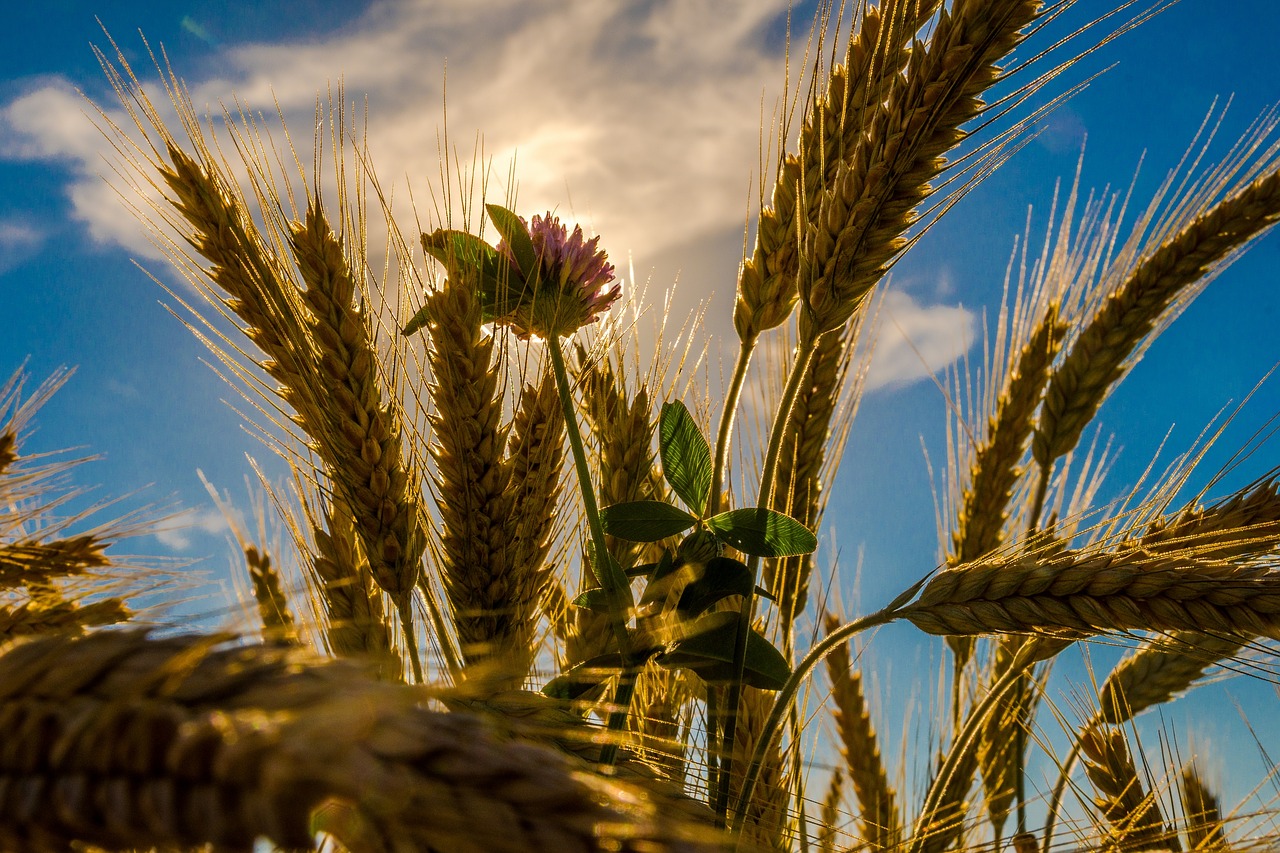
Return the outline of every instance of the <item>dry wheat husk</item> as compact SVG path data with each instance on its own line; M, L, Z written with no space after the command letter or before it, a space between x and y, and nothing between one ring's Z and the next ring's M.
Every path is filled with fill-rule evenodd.
M698 850L715 848L715 837L705 828L682 826L661 810L662 796L632 783L604 781L564 754L502 738L478 716L427 711L418 690L376 682L354 665L318 662L279 647L228 647L212 637L154 637L130 631L98 633L82 639L43 639L8 646L0 656L0 715L12 735L0 751L0 844L31 851L62 849L73 840L108 849L210 845L213 850L246 850L259 835L291 848L311 849L314 842L313 816L321 805L336 804L358 812L365 835L384 839L387 850L432 849L457 851Z

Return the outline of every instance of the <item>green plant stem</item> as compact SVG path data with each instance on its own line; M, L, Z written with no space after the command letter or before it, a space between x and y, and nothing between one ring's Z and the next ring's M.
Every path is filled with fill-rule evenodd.
M559 338L554 336L547 340L547 350L565 418L565 428L577 472L584 510L591 536L592 559L590 564L597 581L605 591L610 625L616 639L623 662L623 668L615 695L614 706L609 716L608 729L619 733L625 725L635 681L635 667L626 623L634 606L629 581L608 550L588 466L583 442L577 419L564 357ZM602 747L601 764L611 766L616 756L616 743L609 741Z
M990 692L974 709L957 735L928 792L924 804L919 813L921 822L911 840L907 853L922 853L927 836L922 836L920 830L927 827L927 822L933 820L952 778L970 750L974 749L984 721L1007 692L1016 684L1024 669L1033 659L1034 643L1028 643L1019 650L1006 673L992 685Z
M717 435L709 503L707 515L711 516L723 510L724 475L727 469L733 428L736 418L736 412L758 336L753 336L741 341L733 373L726 394Z
M413 626L411 606L411 600L409 594L405 594L399 597L398 607L401 625L410 659L414 679L416 684L424 684L425 680L420 660L416 638Z
M832 650L862 630L887 623L897 618L900 611L919 591L931 575L926 575L897 597L885 608L841 626L814 645L797 666L778 694L756 745L735 807L732 831L735 836L740 837L747 810L763 765L766 752L770 747L802 684Z
M1046 853L1051 853L1051 843L1055 824L1062 799L1072 771L1081 751L1081 740L1077 738L1061 767L1059 778L1052 792L1048 805L1048 809L1043 830L1043 841L1042 850Z
M717 818L722 821L727 818L734 745L745 667L747 641L754 615L754 593L743 596L735 638L733 669L735 675L728 688L722 764L719 781L716 809ZM816 340L802 340L797 348L795 361L776 414L762 471L757 508L767 510L772 501L777 466L786 427L801 385L816 351ZM752 590L758 582L760 557L752 555L747 564L752 580ZM741 372L745 373L745 364Z
M713 471L707 511L708 516L724 510L723 495L736 413L758 336L754 335L741 341L730 383L726 393L717 434L713 463ZM711 758L709 766L709 805L716 807L722 792L727 804L728 778L720 775L723 758L728 754L720 749L724 743L719 739L728 724L718 716L726 711L711 700L711 687L708 691L708 717L710 730L708 742L708 753ZM722 816L725 806L721 806L717 814Z

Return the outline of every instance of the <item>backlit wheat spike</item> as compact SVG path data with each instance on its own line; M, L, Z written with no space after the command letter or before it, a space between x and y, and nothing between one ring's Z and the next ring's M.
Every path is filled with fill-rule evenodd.
M323 523L312 520L313 551L311 555L311 568L317 580L326 623L326 637L329 649L333 654L368 658L380 662L385 675L394 679L401 677L398 661L393 662L391 636L380 593L374 584L366 560L356 541L352 523L340 500L321 498L327 509Z
M881 757L878 740L863 691L861 672L853 668L847 644L841 644L827 657L826 662L832 685L833 715L846 767L858 802L862 837L871 851L889 851L897 849L902 841L902 826L894 789L889 783L889 778ZM827 631L834 630L841 621L831 613L826 618Z
M1099 710L1090 727L1103 723L1118 725L1149 708L1167 701L1188 688L1214 663L1235 656L1244 647L1246 640L1238 636L1219 636L1189 631L1174 631L1169 636L1152 639L1121 661L1109 675L1099 693Z
M960 127L983 111L982 95L1001 75L997 64L1023 40L1023 31L1042 11L1041 5L1033 0L961 0L939 11L931 36L925 46L911 50L904 73L863 121L864 138L828 178L813 204L805 227L798 282L805 310L801 312L801 346L846 323L906 243L905 233L918 216L916 208L932 191L930 184L946 164L943 155L966 137Z
M971 634L1048 631L1078 635L1130 630L1197 631L1245 637L1280 637L1280 573L1269 569L1145 553L1138 549L1112 552L1067 552L1053 557L1019 556L996 558L941 571L926 584L918 600L904 609L902 615L927 632L938 634Z
M777 851L791 849L788 839L792 822L787 809L790 793L789 764L775 742L766 754L755 793L749 805L742 832L742 841L750 849ZM730 792L735 802L740 793L743 769L749 766L749 760L763 731L763 725L772 707L772 692L746 686L743 691L734 746L733 777L730 781Z
M1158 323L1163 314L1218 265L1280 218L1280 171L1272 171L1195 218L1137 264L1118 284L1080 333L1051 377L1033 444L1034 457L1043 468L1072 449L1110 389L1122 376L1128 359Z
M1205 786L1195 766L1192 762L1183 768L1180 779L1180 790L1185 823L1184 827L1188 848L1195 853L1224 853L1230 849L1227 838L1217 797Z
M1230 560L1245 557L1263 557L1280 547L1280 481L1273 477L1268 477L1209 507L1190 507L1175 516L1156 519L1143 531L1137 541L1140 546L1152 552L1190 552L1202 559Z
M1022 746L1027 742L1026 729L1033 715L1037 687L1030 672L1024 672L1016 684L1005 695L988 717L976 745L985 797L984 805L997 838L1001 838L1018 788L1018 777L1023 768ZM990 678L994 681L1007 672L1024 637L1000 637L996 643Z
M1177 841L1167 830L1155 795L1145 791L1121 730L1095 729L1084 733L1081 742L1087 774L1097 792L1096 804L1112 826L1112 842L1121 851L1160 850L1178 850Z
M305 289L300 296L309 313L307 327L313 342L314 366L302 375L314 385L309 396L315 406L304 418L313 428L308 430L331 479L349 507L375 581L402 607L417 584L425 541L419 520L418 476L403 463L399 406L381 386L372 322L359 304L360 292L343 245L330 226L323 210L313 201L302 222L293 223L289 239Z
M1015 356L1011 353L1011 369L1005 374L1003 388L994 402L994 410L987 422L985 434L974 451L956 513L948 564L954 566L977 559L997 549L1003 543L1013 491L1023 472L1022 461L1050 370L1067 326L1059 319L1056 306L1050 304L1028 335L1026 342ZM974 640L970 637L954 636L946 639L954 653L956 672L963 672L972 653Z
M821 480L832 434L832 423L849 366L849 338L842 334L830 334L820 340L807 376L795 403L783 439L782 458L789 463L781 466L774 494L774 509L790 515L811 530L818 529L825 500L825 485ZM766 588L775 596L786 631L806 606L813 567L813 554L764 561L762 577Z
M537 651L537 619L551 570L547 560L558 526L562 523L557 509L560 504L565 445L564 417L552 375L548 371L537 385L526 386L521 393L512 427L506 502L512 514L509 524L510 550L506 617L494 640L501 648L511 672L511 678L522 682Z
M104 549L110 544L91 533L67 538L48 541L22 541L0 544L0 589L13 587L24 584L47 582L58 578L83 574L91 569L110 565Z
M952 566L978 559L1001 547L1013 489L1022 473L1021 463L1055 355L1066 331L1066 325L1058 318L1056 310L1049 308L1016 358L1014 369L1009 372L982 442L975 452L969 474L969 486L964 489L952 542L952 555L948 561Z
M264 640L297 645L299 641L292 613L280 583L280 576L272 564L269 554L252 546L245 548L245 558L263 629Z
M837 767L832 773L822 805L821 820L816 841L819 853L836 853L836 840L840 832L840 826L845 776L842 768Z
M0 643L22 637L62 634L82 634L88 628L117 624L128 621L132 615L129 609L121 599L109 598L85 604L81 604L63 599L44 601L38 599L14 606L0 606Z
M757 227L755 250L741 270L734 319L739 336L747 341L787 320L797 300L796 277L799 269L797 225L807 222L824 185L834 177L835 167L856 150L865 127L864 112L882 102L891 83L907 61L911 39L939 5L935 0L886 0L878 6L863 5L861 18L855 23L844 61L832 70L822 92L813 91L798 142L798 153L782 156L770 204L761 211Z
M578 351L582 411L598 449L599 469L599 504L603 506L643 499L661 499L664 493L661 478L656 469L652 441L655 425L649 389L644 383L633 394L628 391L624 378L607 357L589 362L584 351ZM573 665L608 652L614 644L606 615L575 606L572 614L573 626L566 644L566 663ZM653 553L643 545L606 536L606 545L624 571L639 563L644 553ZM584 584L595 585L594 579L583 576Z
M642 759L660 769L664 777L673 781L684 782L687 773L686 752L688 738L686 712L687 703L694 697L687 674L650 664L638 674L632 706L635 710L629 726L639 739Z
M448 279L427 296L431 378L429 389L434 406L431 453L435 463L435 497L442 521L439 544L444 587L450 602L462 655L469 664L484 661L501 652L504 622L508 618L509 538L507 524L511 515L508 488L510 469L504 459L508 431L502 423L502 398L492 336L481 328L481 308L472 283Z

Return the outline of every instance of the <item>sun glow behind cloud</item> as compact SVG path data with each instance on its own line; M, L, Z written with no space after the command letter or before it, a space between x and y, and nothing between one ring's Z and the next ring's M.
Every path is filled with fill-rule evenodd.
M692 256L740 237L759 193L756 176L768 150L784 72L783 56L764 37L787 14L785 2L723 6L679 0L638 6L577 2L551 15L511 0L486 3L483 15L469 2L386 1L372 4L353 28L308 42L251 44L221 48L221 76L185 80L198 111L216 114L225 106L282 115L307 164L318 95L341 80L359 115L368 106L367 142L382 183L394 191L400 217L411 217L406 201L413 196L423 227L435 227L432 199L440 199L439 146L447 119L450 155L469 167L477 144L490 166L488 193L528 213L549 210L598 234L615 259L631 254L638 270L688 268ZM0 113L0 152L12 159L53 160L69 164L68 193L74 214L93 238L149 259L159 255L141 226L123 212L115 190L101 178L113 154L86 116L87 106L65 80L40 82ZM893 297L893 329L915 346L886 347L872 371L872 385L921 376L923 359L933 371L946 366L972 339L972 315L952 306L923 307L903 293ZM732 279L680 287L673 310L683 317L714 290L711 331L731 336L728 316ZM127 118L102 99L113 120L123 124ZM722 259L719 268L731 272L734 259Z

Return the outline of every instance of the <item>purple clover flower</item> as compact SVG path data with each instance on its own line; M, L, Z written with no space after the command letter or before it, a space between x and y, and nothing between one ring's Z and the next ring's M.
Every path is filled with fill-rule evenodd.
M534 335L547 339L571 335L582 326L596 321L621 295L621 283L616 281L614 265L607 261L607 254L598 248L599 236L586 240L581 227L576 225L571 235L558 218L549 212L544 216L535 216L526 224L538 258L538 273L531 278L532 293L522 296L519 304L512 312L495 320L499 324L510 325L522 340ZM504 241L496 248L511 257L511 251Z

